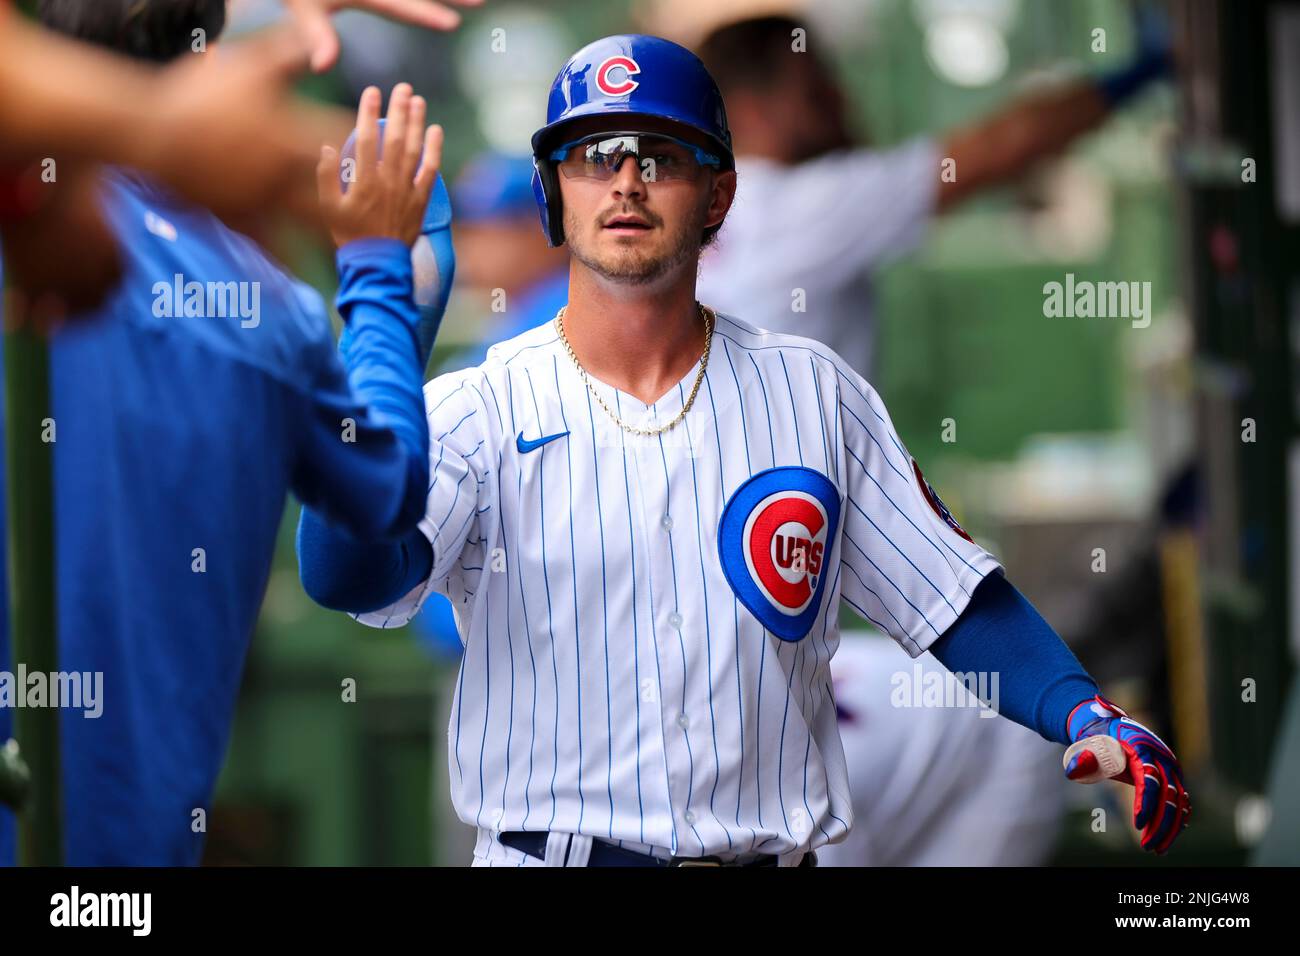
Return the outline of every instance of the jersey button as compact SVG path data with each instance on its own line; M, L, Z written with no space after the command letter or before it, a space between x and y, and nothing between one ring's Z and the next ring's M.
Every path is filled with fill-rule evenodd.
M677 721L678 725L684 730L689 727L689 718L683 713L678 716Z
M675 629L680 629L683 622L683 620L680 614L675 612L669 615L668 621L671 627Z
M689 825L695 824L696 817L693 812L688 810L684 814L683 818L685 822Z
M666 531L671 531L673 524L671 517L668 514L664 514L661 520L661 526Z

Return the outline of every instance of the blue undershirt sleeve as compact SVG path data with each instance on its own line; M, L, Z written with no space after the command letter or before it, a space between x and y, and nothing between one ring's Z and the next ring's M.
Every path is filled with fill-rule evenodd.
M1069 713L1081 701L1096 695L1098 687L1071 651L1027 599L1000 573L993 573L981 582L960 618L929 648L935 658L954 673L984 672L998 674L998 711L1004 716L1039 733L1045 738L1069 745L1066 723Z
M430 542L418 527L399 540L355 541L323 522L309 510L303 509L296 539L303 588L315 602L329 609L360 614L378 610L396 602L427 579L432 569L433 554Z

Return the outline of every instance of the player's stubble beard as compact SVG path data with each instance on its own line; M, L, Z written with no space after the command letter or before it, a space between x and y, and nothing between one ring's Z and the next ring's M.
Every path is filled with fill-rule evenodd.
M581 224L566 204L564 212L565 237L573 258L597 275L612 282L638 286L651 284L676 272L686 264L697 261L701 248L703 231L707 220L708 200L707 195L692 214L681 219L676 228L669 233L665 251L659 254L641 247L640 243L619 244L612 252L599 251L587 245ZM637 215L664 229L666 225L660 217L654 217L638 204L631 203L605 216L606 221L620 215Z

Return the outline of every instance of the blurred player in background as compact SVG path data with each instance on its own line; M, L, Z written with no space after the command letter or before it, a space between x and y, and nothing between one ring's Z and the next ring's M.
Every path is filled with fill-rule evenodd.
M60 711L66 858L72 864L193 864L201 857L208 804L224 754L247 646L262 598L288 490L315 507L337 527L364 536L398 535L414 526L422 511L429 466L420 387L424 366L410 248L421 235L441 153L441 130L424 128L425 101L399 85L390 98L384 162L376 163L380 93L372 87L361 98L355 183L340 195L337 152L326 148L317 167L324 215L338 249L339 307L349 347L339 361L325 305L314 291L286 274L248 239L138 172L121 170L105 175L102 213L121 249L124 279L102 307L56 335L51 344L58 619L59 661L64 671L102 675L102 711L92 718L73 708ZM180 23L169 18L178 8L117 4L120 20L101 19L101 0L46 7L46 24L138 56L164 61L189 51L189 26L219 23L224 0L187 0ZM0 860L13 860L13 819L0 812ZM0 737L7 737L11 711L0 709ZM6 628L0 628L0 659L8 660ZM90 36L82 27L93 20L104 33Z
M830 665L854 811L854 826L844 841L819 850L819 864L830 866L1035 866L1047 863L1061 826L1068 783L1061 773L1060 748L1021 725L979 707L971 694L955 693L953 706L915 706L911 687L920 673L923 682L946 679L950 672L929 653L909 661L883 633L846 631Z
M737 150L738 188L736 204L713 251L701 260L700 298L722 310L747 316L761 328L807 335L826 343L869 380L875 373L874 269L917 248L930 220L973 194L1011 180L1096 127L1149 82L1166 74L1171 64L1166 34L1156 24L1146 23L1134 61L1117 72L1025 98L969 127L883 149L860 144L851 130L845 96L815 36L808 35L806 50L792 51L793 36L808 26L797 19L776 16L751 19L718 28L701 43L699 53L724 92Z

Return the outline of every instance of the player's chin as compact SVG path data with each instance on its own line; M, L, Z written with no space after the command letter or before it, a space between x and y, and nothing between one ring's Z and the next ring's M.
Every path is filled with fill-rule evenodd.
M662 256L656 245L634 238L626 240L616 237L606 237L597 246L599 256L602 261L612 266L625 268L653 262Z

